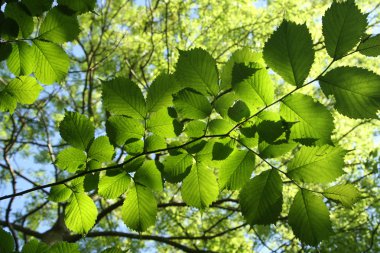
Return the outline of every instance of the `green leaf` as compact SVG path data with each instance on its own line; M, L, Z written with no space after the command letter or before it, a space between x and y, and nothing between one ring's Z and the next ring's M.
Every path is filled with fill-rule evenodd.
M174 100L173 100L175 108L178 113L182 118L193 119L201 119L205 118L211 114L212 109L210 103L205 96L192 90L188 89L182 89L178 94L174 96Z
M86 12L91 11L95 8L96 0L57 0L58 4L61 5L65 6L72 10L77 12L82 13Z
M1 93L0 91L0 110L3 111L8 111L12 114L14 111L17 105L17 100L11 96L11 95L6 92L2 91Z
M49 250L49 246L46 244L42 242L37 241L36 239L33 239L29 241L24 245L22 250L21 253L45 253L50 252Z
M126 225L131 229L140 232L147 230L151 226L155 224L156 217L157 213L157 202L154 195L150 189L144 186L137 184L133 184L129 189L126 196L124 203L122 207L122 217Z
M4 18L3 14L0 18L0 35L3 37L4 34L10 38L15 38L18 36L19 32L19 26L15 20L11 18Z
M34 73L37 79L41 82L45 84L51 84L63 80L68 72L70 61L68 56L65 52L60 46L56 44L51 42L43 41L37 39L33 41L34 59L36 63Z
M81 150L76 148L70 147L68 147L60 152L57 156L55 163L57 167L63 170L66 170L73 173L77 171L79 169L84 169L86 162L86 158L87 160L86 154Z
M214 119L209 122L209 130L211 134L225 134L234 127L229 121L222 119Z
M19 77L12 79L3 91L7 93L13 97L18 103L25 104L31 104L35 102L43 88L38 84L35 78L28 76L19 76Z
M96 206L93 201L86 193L80 192L73 192L71 197L65 210L65 221L67 228L74 232L81 234L85 234L94 226L97 216L98 212Z
M165 138L171 138L176 136L175 132L174 131L173 120L174 119L169 116L167 108L163 108L163 109L150 113L150 115L146 122L146 127L148 131Z
M205 144L201 144L204 142L200 142L200 146L197 148L201 149L195 153L194 157L197 163L212 167L210 168L213 168L217 166L218 162L216 163L215 162L213 159L213 152L214 144L216 141L215 139L211 139L207 141L205 141ZM191 152L189 151L188 151L189 153Z
M249 108L244 101L238 100L228 109L228 117L237 122L243 121L242 120L249 117L251 113Z
M145 140L145 149L147 152L151 152L152 151L164 149L167 147L165 139L163 137L156 135L149 135Z
M289 21L284 20L278 29L274 32L266 43L263 52L265 61L268 65L271 68L283 78L287 82L293 85L301 86L307 77L308 75L314 60L313 42L306 24L299 25Z
M6 4L4 13L6 17L10 18L16 21L20 29L23 38L28 38L31 33L32 33L34 28L34 24L32 16L29 15L22 4L17 2L11 2Z
M99 181L98 190L99 194L105 198L110 199L114 199L118 197L122 194L126 192L129 186L131 181L131 178L128 173L122 172L115 175L109 176L105 175L101 177Z
M0 229L0 239L2 243L0 243L0 252L8 253L12 253L14 249L14 240L11 234L5 231L1 228Z
M243 80L235 83L234 81L231 86L239 98L255 109L261 108L269 104L273 101L274 95L274 89L273 84L270 78L266 69L254 65L249 69L254 70L252 74ZM242 69L247 67L243 65L235 65L233 71L233 80L235 75L241 76Z
M248 79L255 74L255 72L263 68L264 68L261 64L255 63L243 64L245 63L237 63L233 66L232 75L232 82L231 80L232 87L237 84L242 82L247 79Z
M12 51L7 60L7 64L8 68L14 75L18 76L23 75L27 75L31 74L34 69L35 61L34 63L33 54L33 50L31 46L27 43L23 41L19 41L15 43L12 43Z
M52 245L48 252L51 253L80 253L79 249L78 248L78 244L65 242L57 242L53 245Z
M342 57L352 49L355 45L359 43L361 37L365 31L367 26L366 15L362 14L353 0L340 3L334 2L328 10L327 10L322 18L322 30L325 41L326 50L331 57L335 59L338 59Z
M74 193L83 193L84 191L84 181L85 177L84 176L73 179L69 182L69 186L68 186L72 191Z
M39 34L38 38L48 40L60 44L68 41L72 41L78 36L80 31L78 21L75 15L71 16L65 14L56 7L47 13L41 25L39 30Z
M117 247L113 247L106 249L101 252L102 253L123 253L125 252L121 250Z
M292 126L290 134L290 139L301 143L307 145L313 144L315 142L316 145L331 144L331 139L332 131L334 127L332 114L319 102L315 102L312 97L297 93L289 96L284 99L281 104L280 113L286 122L292 122L296 123Z
M94 190L98 188L99 182L99 172L95 172L97 173L92 173L86 174L84 180L83 184L84 188L84 191L88 192ZM89 170L92 170L94 165L91 164L91 161L89 166L87 166ZM96 168L100 168L102 166L96 166Z
M143 138L144 134L144 127L141 121L136 119L124 117L125 116L112 116L107 119L106 126L107 134L112 144L119 146L123 146L128 140L133 139L139 139Z
M235 150L221 165L219 173L219 184L221 189L225 188L233 190L238 190L249 180L254 169L255 163L255 157L253 153L247 150Z
M203 209L207 207L214 201L218 198L219 190L217 180L213 172L202 163L197 163L192 166L189 174L183 181L181 191L182 197L186 204L201 209Z
M344 157L346 153L346 151L339 147L335 147L327 145L317 147L309 147L303 146L295 156L288 164L288 171L287 175L293 179L304 182L321 183L326 183L332 181L343 174Z
M98 169L102 167L102 163L99 162L95 160L89 160L88 162L87 160L86 169L89 170L93 170Z
M113 114L124 115L139 119L144 119L146 115L146 105L145 100L141 91L139 87L133 82L126 78L119 77L108 81L103 82L103 102L106 109Z
M206 122L198 120L194 120L189 122L185 125L185 130L184 130L188 137L194 138L202 136L205 134L207 124L206 123Z
M113 146L111 145L107 136L102 136L98 137L92 142L90 147L88 151L88 157L97 161L101 163L103 162L107 162L112 161L112 158L115 152Z
M95 129L93 125L87 117L76 112L72 112L66 111L65 116L63 120L60 124L59 129L61 137L68 143L74 147L82 150L86 150L90 142L94 137Z
M140 139L136 140L131 140L126 143L124 147L125 151L127 151L128 154L133 155L137 155L144 151L144 141ZM154 140L151 140L147 143L150 144L154 144L156 143L152 142ZM159 141L161 142L158 142L161 146L162 142L163 141Z
M0 62L7 59L11 54L12 52L12 44L10 43L0 42ZM0 29L0 33L1 35L1 31ZM0 28L1 30L1 26Z
M297 143L291 142L292 143L287 143L275 144L275 145L267 143L268 142L263 141L258 144L258 148L260 155L264 158L275 158L279 157L292 150L297 146Z
M189 173L192 165L193 165L193 158L191 155L187 154L178 154L180 155L172 156L167 156L163 162L163 170L162 172L166 180L170 182L175 183L182 181Z
M326 96L330 95L334 95L336 101L335 108L343 115L353 118L372 118L377 119L377 112L380 108L380 76L368 70L355 67L339 67L330 71L320 78L320 84L323 91Z
M262 65L263 66L265 66L265 63L262 57L262 53L255 52L246 47L243 48L238 50L233 53L227 62L223 67L221 75L221 89L224 90L231 88L232 80L232 75L233 69L236 63L243 63L246 65L249 63L258 63Z
M259 140L260 142L264 141L271 144L276 143L276 144L281 143L282 143L287 140L286 133L288 130L285 122L281 121L264 120L257 124L257 132L259 135Z
M289 224L292 228L294 234L303 242L309 245L316 246L323 240L328 238L332 231L330 218L329 217L329 212L327 208L322 199L311 192L306 190L299 190L295 197L293 202L290 208L288 219Z
M360 196L360 192L358 191L356 187L351 184L344 184L342 185L336 185L329 188L325 190L324 191L323 195L327 198L340 203L344 206L348 208L352 207L358 200Z
M31 0L21 0L22 3L26 6L30 13L34 16L39 16L44 13L42 12L48 11L51 7L53 3L53 0L37 0L39 1Z
M229 115L229 109L234 103L238 99L237 95L233 92L230 92L218 97L214 104L214 107L216 111L217 112L224 118L228 117Z
M379 55L380 55L380 34L377 34L377 35L369 37L363 40L359 45L357 50L362 54L367 56L371 56L375 57Z
M142 156L134 159L123 165L123 169L128 172L133 172L137 170L143 164L145 160L145 158L146 157ZM128 156L124 159L124 163L125 162L132 158L132 156Z
M212 160L224 160L231 154L235 147L235 142L234 140L230 140L226 139L224 140L218 140L222 142L215 142L213 147L212 154Z
M277 221L282 209L282 180L278 173L274 168L263 172L249 181L240 192L239 196L239 200L243 216L250 225L263 224L271 224Z
M146 102L147 104L147 112L155 112L167 107L172 104L172 95L178 91L179 87L173 75L161 74L156 78L148 89Z
M196 48L188 51L179 51L180 55L177 63L176 68L175 76L181 86L185 88L186 87L192 88L204 94L217 95L219 91L218 78L218 70L216 64L216 62L208 52L200 48Z
M152 160L145 160L144 164L139 168L137 170L134 176L134 182L145 186L152 190L157 192L161 192L163 189L163 182L161 177L161 173L157 168L156 163Z
M63 202L69 199L72 193L72 190L65 185L63 184L58 184L60 185L52 186L49 195L49 200L56 202Z

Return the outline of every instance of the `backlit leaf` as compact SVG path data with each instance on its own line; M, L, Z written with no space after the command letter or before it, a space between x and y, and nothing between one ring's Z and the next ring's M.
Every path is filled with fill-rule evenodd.
M137 184L133 184L129 189L126 195L124 203L122 207L122 217L126 225L131 229L140 232L146 231L149 227L155 224L156 217L157 213L157 202L154 195L150 189L144 186Z
M33 44L35 67L34 74L38 80L45 84L51 84L63 80L68 72L69 66L70 61L68 56L62 48L58 45L54 43L40 40L36 39L37 40L33 40Z
M48 11L51 7L53 3L53 0L37 0L39 1L31 0L21 0L22 3L26 6L30 13L34 16L40 16L43 12Z
M366 38L365 39L365 40L360 43L358 47L358 51L362 54L367 56L371 56L375 57L379 55L380 55L380 34L377 34L377 35Z
M79 249L78 248L78 244L74 243L62 242L57 242L53 245L52 245L48 252L49 253L80 253Z
M62 5L67 7L74 11L81 13L82 13L93 10L95 8L96 0L59 0L57 1L59 5Z
M166 180L174 183L182 181L188 174L190 171L191 167L193 164L193 158L191 155L187 154L178 154L180 155L166 157L164 161L163 162L163 174Z
M122 172L115 175L109 176L105 175L100 178L98 187L98 191L100 195L108 199L113 199L118 197L122 194L126 192L128 188L131 181L131 177L126 173Z
M173 101L175 108L178 113L182 118L193 119L201 119L205 118L210 115L212 109L210 103L205 96L194 91L189 89L185 89L180 91L177 95L176 94Z
M255 163L255 157L253 153L247 150L236 150L225 160L222 162L219 173L219 183L221 189L226 188L233 190L239 189L249 180L254 169Z
M179 87L176 80L172 75L162 74L157 77L149 88L147 94L147 110L150 112L155 112L171 105L172 103L172 95L178 91Z
M167 146L165 139L163 137L156 135L149 135L145 140L145 150L148 152L163 149L165 149Z
M131 139L141 139L144 135L144 128L142 122L139 120L122 116L112 116L107 119L106 126L107 134L112 144L120 146L124 146L125 142Z
M161 192L163 189L163 184L161 176L161 172L158 170L156 165L154 161L152 160L146 160L143 164L136 172L134 176L134 182L145 186L154 191Z
M344 206L349 208L353 206L353 204L357 202L359 197L360 197L360 193L357 189L356 187L351 184L345 184L341 185L337 185L330 187L325 190L324 191L323 195L327 198L332 199L330 200L336 201L340 203Z
M221 89L226 90L231 87L232 81L232 74L233 68L236 63L242 63L246 64L251 63L258 63L262 65L263 66L265 66L265 63L262 57L262 54L258 52L255 52L246 47L243 48L238 50L233 53L227 62L223 67L221 75Z
M318 145L331 144L331 135L334 127L332 115L323 105L314 101L311 97L297 93L289 96L282 101L280 112L285 121L296 123L291 127L290 138L291 139L306 145L309 145L314 143Z
M113 114L131 116L129 117L140 119L144 119L146 115L146 107L145 100L141 91L139 87L134 83L128 79L119 77L112 80L107 81L103 82L103 102L106 109Z
M295 156L288 164L288 171L287 175L296 180L304 182L324 183L332 181L343 174L343 170L344 158L346 151L339 147L335 147L327 145L316 147L309 147L303 146Z
M146 122L146 126L147 130L159 136L166 138L171 138L176 136L174 132L173 118L170 117L166 108L150 113L150 117L148 118Z
M322 30L325 41L326 49L331 58L337 59L341 58L353 48L359 42L361 37L365 31L367 25L366 16L360 12L354 1L351 0L339 3L333 2L330 8L327 10L322 18L322 23L323 25Z
M233 71L232 87L239 99L243 100L248 107L250 112L255 112L265 106L269 104L273 101L274 95L274 89L273 84L270 78L266 69L262 65L256 64L252 64L248 66L241 64L235 64Z
M92 142L90 147L88 151L88 157L92 159L94 159L99 162L107 162L111 161L115 151L113 147L110 143L107 136L101 136L99 137L98 137Z
M42 88L37 82L35 78L28 76L19 76L19 77L12 79L2 92L5 92L12 96L18 103L25 104L31 104L35 102L35 101L38 97L42 89Z
M57 8L54 8L48 12L43 21L40 27L39 32L39 38L48 40L59 44L65 42L74 40L78 35L80 31L78 21L76 16L70 16L65 14Z
M98 212L96 206L93 201L86 193L80 192L73 192L73 193L65 209L65 222L67 227L72 231L76 233L82 234L86 234L94 225L97 217Z
M21 253L49 253L52 251L49 251L49 247L46 243L39 241L35 240L37 239L33 239L31 240L30 240L24 245L22 250Z
M314 60L313 42L306 24L301 25L288 21L284 20L278 29L274 32L266 43L263 51L265 62L288 83L298 86L302 85L308 75Z
M76 172L79 168L84 169L84 166L86 162L86 155L82 150L72 147L68 147L60 152L57 156L55 163L57 167L63 170L66 170L70 172Z
M335 108L342 114L352 118L372 118L377 119L377 112L380 108L380 76L368 70L355 67L339 67L330 71L320 78L320 84L325 95L334 95L336 101Z
M328 238L332 231L330 218L329 217L329 212L327 208L322 199L318 196L309 191L305 190L299 190L294 199L292 204L290 208L288 219L289 224L292 228L294 234L303 242L309 245L316 246L323 240Z
M17 2L10 2L5 6L5 10L4 12L5 16L12 19L16 21L20 29L23 38L28 38L31 33L32 33L34 28L34 24L32 16L30 16L24 8L22 4Z
M239 195L239 200L242 213L244 217L250 225L261 224L270 224L276 222L282 210L282 180L278 173L275 169L262 172L260 175L256 176L247 183L241 191Z
M2 243L0 243L0 252L8 253L12 253L14 249L14 240L11 234L5 231L1 228L0 229L0 239Z
M218 78L218 72L216 62L209 53L202 49L197 48L187 51L180 51L180 55L177 63L176 68L175 76L181 86L185 88L186 87L192 88L204 94L216 95L219 91Z
M225 134L234 127L229 121L222 119L214 119L209 122L209 130L211 134Z
M27 75L31 74L34 69L35 61L34 63L33 54L33 50L31 46L27 43L23 41L20 41L16 43L12 43L12 51L7 60L7 64L8 68L14 75L18 76L23 75Z
M94 137L95 129L93 125L87 117L76 112L72 112L66 111L65 116L63 120L60 124L59 129L61 137L68 143L74 147L83 150L87 149L90 142Z
M183 181L181 191L182 197L186 204L201 209L208 207L212 202L216 200L219 194L219 190L218 185L216 178L214 174L211 170L201 163L198 163L193 165L190 172Z
M56 202L63 202L69 199L72 193L72 190L65 185L63 184L58 184L60 185L52 186L49 195L49 200Z

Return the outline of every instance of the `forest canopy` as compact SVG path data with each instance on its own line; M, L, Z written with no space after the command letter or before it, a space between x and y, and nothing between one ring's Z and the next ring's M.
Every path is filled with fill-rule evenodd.
M326 1L260 1L99 0L2 0L0 12L0 213L0 252L48 253L101 252L105 253L144 252L379 252L379 216L380 70L380 4L368 0Z

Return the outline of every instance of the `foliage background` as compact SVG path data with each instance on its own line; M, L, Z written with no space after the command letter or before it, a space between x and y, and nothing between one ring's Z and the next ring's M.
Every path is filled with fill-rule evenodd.
M70 56L70 69L66 79L57 84L44 87L37 102L31 105L18 106L14 114L0 113L0 146L6 149L12 132L17 132L12 149L1 153L8 158L17 175L17 191L28 188L34 185L41 185L65 176L65 172L56 168L53 163L58 152L65 147L58 133L58 124L63 118L65 109L82 113L88 116L97 128L96 136L105 134L105 121L108 116L101 103L101 80L107 80L116 76L127 76L143 89L147 88L159 73L174 71L179 49L184 50L199 46L210 52L220 65L227 61L232 52L244 46L261 51L265 41L284 18L300 23L305 22L312 34L314 46L317 50L315 62L309 76L316 76L327 64L327 54L323 47L321 29L321 16L332 1L309 1L302 3L298 1L228 1L210 0L188 1L127 1L110 0L98 1L94 13L88 12L78 17L81 30L78 40L65 44L65 50ZM175 242L196 249L204 249L219 252L280 252L315 251L298 242L285 222L269 226L246 226L235 202L238 193L222 193L220 199L226 199L203 212L184 206L164 206L167 202L182 202L177 185L166 185L165 191L158 196L160 206L156 226L140 236L128 230L121 220L119 208L111 211L96 226L96 231L119 231L127 234L104 234L72 239L79 242L82 252L94 252L112 245L136 252L173 252L173 247L166 242L166 237L181 236L188 237ZM379 213L379 180L377 171L379 167L379 126L376 120L352 120L334 112L335 126L333 139L350 152L345 159L345 174L339 181L357 183L363 197L351 210L328 202L335 234L319 246L319 251L352 252L380 252L378 243ZM10 221L22 227L17 231L21 243L32 235L29 230L43 233L52 229L63 209L58 204L47 200L47 191L37 191L16 199L13 204ZM380 74L378 57L370 58L354 53L336 65L362 66ZM375 1L356 1L362 12L369 12L370 33L379 33L379 17L380 4ZM4 163L0 162L1 196L10 193L11 179ZM275 83L275 93L278 98L293 89L276 75L270 75ZM312 94L323 104L331 107L332 101L323 96L317 86L311 86L301 91L306 94ZM291 187L285 188L284 213L288 210L290 201L297 192ZM105 210L114 203L94 196L99 210ZM12 77L2 61L1 81L5 83ZM5 225L5 201L0 201L0 225ZM58 239L63 237L66 231L62 227L56 234ZM290 158L285 156L282 163Z

